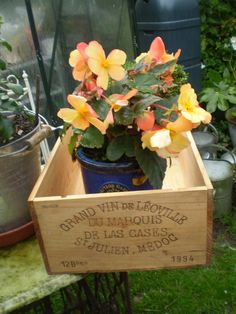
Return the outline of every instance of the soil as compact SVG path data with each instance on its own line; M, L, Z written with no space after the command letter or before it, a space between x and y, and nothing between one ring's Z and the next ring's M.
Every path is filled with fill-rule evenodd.
M14 132L10 140L11 141L6 142L6 140L1 137L0 138L0 147L12 142L22 137L32 131L35 127L35 121L34 121L32 116L30 116L30 117L24 114L17 114L13 117L12 122L13 120L13 126Z

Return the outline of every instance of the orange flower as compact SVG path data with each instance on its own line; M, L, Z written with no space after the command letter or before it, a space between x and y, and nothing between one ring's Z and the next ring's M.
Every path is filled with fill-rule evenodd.
M155 116L153 111L147 111L147 110L143 113L145 114L141 117L136 118L136 123L139 129L146 131L152 129L154 125L155 121Z
M86 43L82 42L77 45L77 49L74 50L70 53L69 64L74 68L72 74L75 80L82 81L91 75L91 72L88 66L87 61L87 57L85 53L85 50L88 45Z
M189 120L187 119L183 116L179 116L174 122L171 122L167 123L166 128L173 131L177 133L183 132L190 131L194 128L198 127L200 123L193 123Z
M211 119L211 114L200 107L197 100L197 96L194 90L189 83L188 84L184 84L181 88L180 93L178 100L178 109L180 110L182 115L188 120L189 120L193 123L198 123L203 122L204 124L209 123L210 123Z
M97 75L97 85L102 88L106 90L108 86L108 82L109 76L114 80L119 81L123 79L126 73L122 66L125 64L126 58L126 54L122 50L116 49L112 50L106 59L105 53L101 45L96 41L91 41L86 49L86 53L88 56L88 65L90 69L93 73Z
M78 128L79 129L84 130L88 128L90 124L94 125L103 135L106 131L106 127L104 123L98 119L98 117L96 113L92 108L86 101L87 101L87 99L81 96L72 95L68 95L67 101L68 99L68 101L74 109L66 108L61 108L57 114L57 115L66 122L71 124L74 128Z

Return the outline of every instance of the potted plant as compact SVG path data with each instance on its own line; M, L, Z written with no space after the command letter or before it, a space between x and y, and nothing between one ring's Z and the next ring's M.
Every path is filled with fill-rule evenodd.
M79 82L73 94L68 95L68 101L72 108L61 108L57 115L65 121L64 130L72 126L72 135L68 150L80 160L86 192L89 193L157 188L161 188L167 164L166 158L178 156L179 152L190 144L184 133L196 127L202 122L208 124L211 120L211 115L199 106L194 89L187 82L186 75L182 67L176 64L180 53L180 49L174 54L167 53L161 37L156 37L151 44L149 51L138 56L135 61L126 61L126 55L124 51L117 49L112 50L107 57L101 45L96 41L78 44L75 50L71 52L69 62L73 69L73 78ZM120 175L126 173L125 181L121 182ZM92 175L95 169L96 175Z
M11 75L6 78L3 71L6 69L7 64L1 57L0 62L1 73L0 71L0 247L15 243L25 238L33 233L33 226L27 204L27 200L32 188L40 173L41 168L39 143L49 132L42 131L38 117L27 109L24 105L22 99L28 93L18 81L15 76ZM0 38L0 45L11 51L11 46L4 40Z

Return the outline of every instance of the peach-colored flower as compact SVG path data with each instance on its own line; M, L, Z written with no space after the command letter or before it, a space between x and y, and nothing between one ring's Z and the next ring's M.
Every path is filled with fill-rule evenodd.
M108 98L110 101L110 103L115 112L119 111L121 108L128 105L128 100L130 99L137 94L138 90L137 89L133 89L126 94L127 95L119 94L113 94L108 97Z
M98 119L98 115L96 113L92 108L86 101L87 101L87 99L81 96L72 95L68 95L67 101L68 99L68 101L74 109L66 108L65 108L60 109L57 115L66 122L71 124L74 127L82 130L86 130L90 125L91 124L95 126L104 135L106 131L106 127L104 123Z
M188 84L184 84L181 88L180 93L178 100L178 108L183 116L188 120L189 120L193 123L198 123L203 122L204 124L209 123L210 123L211 119L211 114L200 107L197 100L197 96L194 90L189 83Z
M127 101L137 94L138 90L137 89L133 89L126 94L127 95L119 94L114 94L110 95L107 99L104 95L104 97L106 101L111 107L104 122L105 123L109 124L113 124L114 123L114 119L112 111L113 109L116 113L117 112L123 107L124 107L128 106L129 102Z
M70 54L69 60L69 64L73 67L73 71L72 74L75 80L82 81L91 75L91 71L90 70L87 63L87 57L85 53L85 49L86 49L88 45L86 43L82 42L78 44L77 45L77 49L73 50Z
M175 54L168 54L166 51L165 46L161 38L160 37L156 37L152 42L149 50L147 53L143 53L139 56L136 58L136 62L143 60L144 64L154 63L154 65L158 63L165 63L167 62L178 58L181 52L180 48ZM172 67L171 70L172 73L174 71L174 67Z
M96 41L91 41L85 51L88 57L88 65L90 69L93 73L97 75L97 85L102 88L106 90L108 86L109 75L113 79L117 81L122 80L125 76L125 71L122 65L124 65L126 60L126 54L122 50L116 49L112 50L106 58L105 53L101 45Z
M152 151L154 151L160 156L164 158L177 156L179 153L181 151L189 145L189 141L185 136L185 135L180 133L176 133L165 128L160 128L162 129L153 130L144 132L141 138L142 144L143 149L147 148Z

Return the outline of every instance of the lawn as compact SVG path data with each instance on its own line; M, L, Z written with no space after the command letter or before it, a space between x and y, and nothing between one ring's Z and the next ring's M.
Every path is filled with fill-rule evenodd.
M152 313L171 314L186 314L190 313L197 314L236 314L236 215L226 215L225 217L214 222L214 232L213 253L211 265L207 267L203 267L177 270L165 270L142 272L134 272L129 274L129 280L133 310L134 314Z

